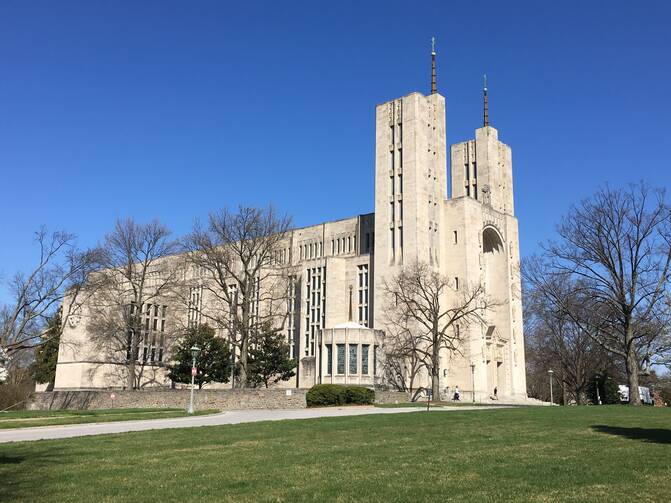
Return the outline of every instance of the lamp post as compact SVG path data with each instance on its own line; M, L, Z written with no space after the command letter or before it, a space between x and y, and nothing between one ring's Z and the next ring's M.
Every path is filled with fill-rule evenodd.
M472 403L475 403L475 391L474 376L475 364L473 363L471 363L470 368L471 366L472 382Z
M553 397L553 370L550 369L548 372L550 379L550 392L551 404L554 404Z
M190 350L191 351L192 359L191 385L190 397L190 401L188 411L189 415L194 413L193 401L194 395L195 377L197 372L196 363L196 359L199 354L201 350L200 348L194 345Z

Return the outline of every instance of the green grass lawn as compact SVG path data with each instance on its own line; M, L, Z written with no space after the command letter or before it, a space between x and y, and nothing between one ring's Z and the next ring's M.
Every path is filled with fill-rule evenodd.
M111 409L89 410L17 411L0 412L0 429L33 427L44 426L87 423L136 420L182 417L189 415L182 409L165 409ZM216 412L212 410L196 411L196 414L206 414Z
M510 405L495 403L476 403L460 401L459 402L451 401L430 401L430 408L457 407L510 407ZM427 405L426 399L421 399L414 402L404 402L396 404L392 403L380 404L375 404L374 407L385 408L390 408L413 407L422 408L426 409Z
M668 501L671 490L671 409L612 407L569 408L552 407L442 412L438 411L277 422L143 432L63 440L0 445L0 501L48 501L180 501L189 502L326 501L407 502L432 501Z

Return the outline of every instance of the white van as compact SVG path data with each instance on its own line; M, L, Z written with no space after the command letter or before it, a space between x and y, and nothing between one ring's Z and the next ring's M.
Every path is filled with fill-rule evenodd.
M638 386L639 394L640 399L643 404L652 405L653 403L651 395L649 388ZM621 402L625 403L629 402L629 387L626 385L620 385L618 386L620 397Z

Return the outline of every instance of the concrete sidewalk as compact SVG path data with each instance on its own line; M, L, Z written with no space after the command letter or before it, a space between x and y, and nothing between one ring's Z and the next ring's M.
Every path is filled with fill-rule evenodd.
M353 416L376 414L419 413L426 409L419 407L380 408L368 406L360 407L339 407L281 410L274 409L229 411L211 415L166 419L160 419L53 426L0 430L0 443L69 438L94 435L161 429L224 425L265 421ZM457 407L434 408L431 412L442 412L501 409L501 406L461 406Z

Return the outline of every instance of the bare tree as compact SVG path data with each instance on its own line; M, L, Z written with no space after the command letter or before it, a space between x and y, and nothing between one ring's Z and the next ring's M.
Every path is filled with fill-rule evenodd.
M599 373L614 373L613 365L609 354L575 322L571 318L565 311L557 309L541 292L529 286L525 290L524 321L525 347L527 352L528 380L531 395L537 398L546 399L548 370L552 369L564 392L564 403L574 400L578 405L585 402L591 377ZM570 299L576 286L564 278L554 278L565 281L563 285L557 284L553 286L557 292L561 291L569 304L575 303L577 299Z
M408 328L412 323L405 317L401 316L396 322L387 325L386 336L384 367L385 381L398 390L412 393L415 388L416 381L423 369L428 369L430 365L425 355L423 338L417 332Z
M183 260L171 255L177 251L177 243L171 239L171 232L157 220L143 225L128 219L116 221L114 230L106 235L99 252L100 271L93 276L87 285L94 293L88 307L92 312L87 328L98 350L102 353L106 364L117 365L125 376L128 389L140 388L150 376L145 375L146 366L154 367L163 360L163 348L168 346L171 331L167 330L165 321L170 318L165 311L171 308L173 291L181 277Z
M25 350L30 350L46 342L49 336L60 336L60 334L49 330L48 321L61 309L62 325L79 309L85 295L83 288L90 274L96 265L96 253L92 251L80 251L75 244L75 236L62 231L49 233L44 228L36 233L36 239L39 249L39 257L36 266L27 274L17 273L9 283L12 302L0 307L0 345L10 357L15 353Z
M484 314L494 305L486 296L482 285L459 288L426 264L418 262L403 270L391 278L384 286L385 295L390 309L390 326L403 327L420 340L412 350L430 371L433 396L439 397L440 351L457 352L462 332L470 324L482 322Z
M573 207L558 227L559 240L545 244L543 257L536 260L527 268L526 279L559 310L569 316L579 329L612 353L622 358L625 364L630 392L630 405L641 405L637 391L641 366L647 366L654 357L659 337L668 332L668 310L665 302L671 259L671 215L662 190L648 188L643 182L621 189L601 188L590 198ZM571 295L567 296L565 290L557 286L572 282Z
M241 206L236 213L226 209L210 214L206 227L197 223L185 242L189 261L195 271L195 283L201 287L208 298L207 307L201 312L212 324L228 333L237 361L235 368L234 387L247 387L249 349L261 327L268 323L275 329L283 328L288 312L287 307L290 267L277 260L277 250L288 246L286 239L291 223L289 216L278 214L273 207L259 208Z

